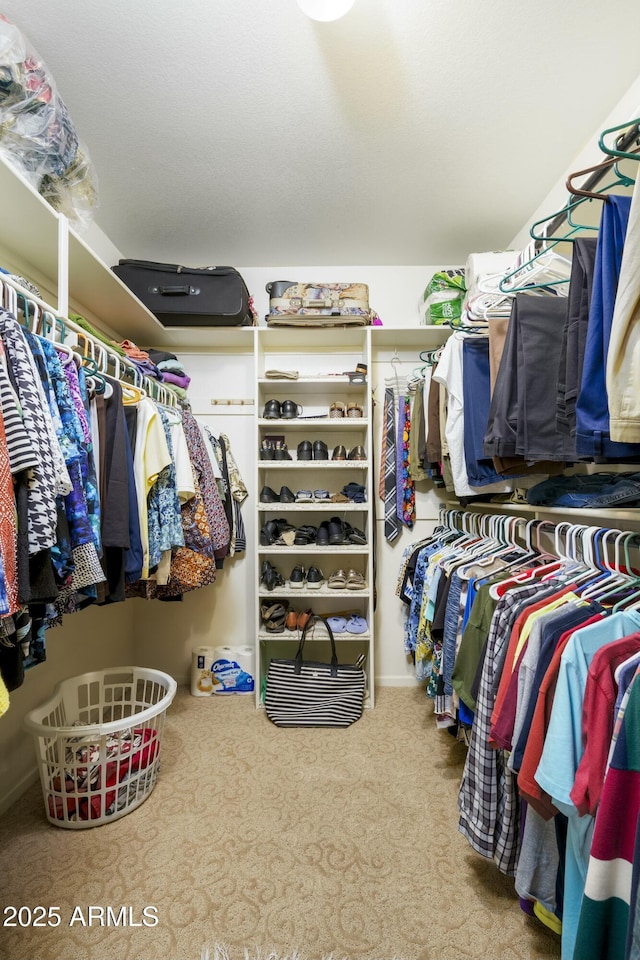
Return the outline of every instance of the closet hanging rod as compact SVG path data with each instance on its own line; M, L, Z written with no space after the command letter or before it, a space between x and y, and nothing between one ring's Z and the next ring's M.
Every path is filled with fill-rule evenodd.
M41 335L52 342L66 345L65 340L67 329L90 346L90 354L82 354L94 360L100 372L109 375L109 361L114 370L116 380L120 380L126 384L131 382L122 375L123 371L129 373L134 385L142 389L157 402L176 409L179 405L178 397L160 383L142 374L129 358L120 354L104 342L93 336L76 323L62 316L45 301L20 285L8 275L0 274L0 282L3 292L2 305L17 317L19 300L25 303L25 325L34 333L38 333L37 326L42 323ZM46 328L49 317L50 331ZM59 328L61 336L57 336Z
M616 149L620 151L625 151L635 143L637 142L640 135L640 125L634 124L616 143ZM608 171L608 169L601 169L594 172L584 184L582 188L586 191L592 191L602 179ZM564 223L567 218L567 211L563 210L550 223L548 229L549 235L553 236L556 230Z

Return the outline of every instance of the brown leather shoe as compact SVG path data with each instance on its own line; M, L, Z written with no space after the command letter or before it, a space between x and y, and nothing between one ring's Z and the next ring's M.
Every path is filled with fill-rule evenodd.
M332 454L332 460L334 461L347 459L347 454L345 446L340 444L335 447Z
M308 609L307 611L301 612L297 615L297 625L298 629L302 631L306 625L308 621L313 615L312 609Z
M348 459L352 461L363 461L367 459L365 451L363 447L357 444L348 454Z
M289 610L286 618L285 625L287 630L293 631L297 629L298 621L298 612L294 610Z

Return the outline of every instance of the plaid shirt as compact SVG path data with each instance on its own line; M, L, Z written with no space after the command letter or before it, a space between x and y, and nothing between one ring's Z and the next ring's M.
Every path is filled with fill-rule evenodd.
M459 829L476 851L483 856L495 860L499 870L506 875L515 876L520 843L520 805L515 776L506 768L504 750L495 750L489 743L491 720L499 678L504 664L511 630L518 616L534 597L536 601L557 591L556 585L547 591L538 583L509 589L498 602L491 621L469 747L458 797L459 817Z

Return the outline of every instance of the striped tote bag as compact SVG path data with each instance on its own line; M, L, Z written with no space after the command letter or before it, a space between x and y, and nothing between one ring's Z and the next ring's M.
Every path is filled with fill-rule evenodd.
M331 628L323 617L310 617L302 632L297 653L294 659L272 659L268 665L265 703L267 716L276 725L282 727L348 727L362 716L366 681L363 669L354 665L338 665L335 642ZM330 663L303 660L304 645L315 623L326 629L331 645L332 654Z

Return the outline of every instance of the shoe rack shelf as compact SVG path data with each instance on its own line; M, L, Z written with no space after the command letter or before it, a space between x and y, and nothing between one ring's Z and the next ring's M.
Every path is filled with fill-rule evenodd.
M275 329L256 330L255 369L255 408L256 492L268 485L277 493L284 484L295 494L299 490L329 490L330 496L340 493L351 482L365 487L366 502L258 502L255 510L256 542L263 525L273 518L282 518L294 526L317 526L335 517L365 532L367 544L260 546L255 551L257 593L255 611L257 705L262 707L267 666L272 657L291 656L291 646L299 641L299 631L268 631L262 621L261 608L269 600L301 613L310 609L319 616L343 615L346 610L366 620L368 629L363 633L335 634L343 663L354 662L359 653L366 653L365 671L370 678L374 675L373 575L373 536L374 526L371 463L371 328ZM325 442L330 459L334 448L342 444L348 453L357 446L364 448L365 460L297 460L297 446L304 440ZM294 566L319 568L325 581L318 587L290 587L289 578ZM361 573L366 587L357 590L328 588L327 580L340 570ZM264 439L271 436L282 437L292 459L260 459ZM263 415L268 400L283 403L289 399L302 408L296 417L267 417ZM331 655L326 641L309 639L311 660L326 660ZM267 562L283 579L283 584L268 590L262 579L262 569ZM329 416L333 405L358 404L363 416ZM359 363L368 366L365 382L351 382L345 372L354 371ZM267 371L298 371L298 379L265 377ZM374 706L374 689L369 685L364 706Z
M258 464L259 469L281 470L280 469L290 470L305 469L326 470L324 469L339 470L341 469L350 470L358 469L363 470L368 470L368 461L330 460L311 460L307 461L287 460L260 460ZM282 428L279 432L283 432L287 428Z
M271 642L275 638L279 642L293 642L298 644L301 635L301 631L295 630L296 631L285 630L284 634L274 634L266 632L260 632L258 635L259 642L264 643ZM351 634L347 633L337 634L333 633L337 645L341 643L351 643L355 641L369 643L371 639L369 633L357 634ZM308 643L319 643L324 641L309 639Z
M258 508L259 513L272 512L280 513L283 509L288 513L294 513L298 512L307 513L312 512L326 512L332 514L358 512L362 512L367 506L367 504L350 503L318 502L284 503L276 502L274 503L259 503Z

